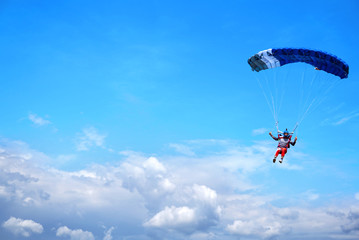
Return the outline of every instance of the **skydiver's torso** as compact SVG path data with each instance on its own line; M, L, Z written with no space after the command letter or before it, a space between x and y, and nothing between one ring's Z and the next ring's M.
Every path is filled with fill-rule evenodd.
M279 136L278 139L278 147L283 148L287 148L289 147L290 139L291 138L285 138L281 136Z

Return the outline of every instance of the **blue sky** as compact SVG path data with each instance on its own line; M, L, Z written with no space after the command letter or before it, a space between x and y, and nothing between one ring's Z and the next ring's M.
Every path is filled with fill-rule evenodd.
M357 147L359 128L358 61L359 22L357 18L359 7L358 1L225 1L108 1L104 4L97 1L19 1L0 2L0 82L0 107L2 111L0 123L0 207L1 239L174 239L359 239L359 160ZM247 59L262 49L296 47L324 50L337 55L350 65L349 78L342 81L327 95L327 99L299 125L297 145L290 149L282 166L271 162L277 144L268 136L268 131L275 131L273 117ZM291 128L297 119L292 119L289 113L296 112L296 89L287 89L280 119L281 128ZM298 75L304 72L298 65Z

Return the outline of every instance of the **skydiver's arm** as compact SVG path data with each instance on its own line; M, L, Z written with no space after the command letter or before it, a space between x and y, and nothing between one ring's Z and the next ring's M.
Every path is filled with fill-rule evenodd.
M278 141L278 138L273 136L271 132L269 134L274 140Z
M290 142L291 145L294 146L296 144L297 138L296 136L294 142Z

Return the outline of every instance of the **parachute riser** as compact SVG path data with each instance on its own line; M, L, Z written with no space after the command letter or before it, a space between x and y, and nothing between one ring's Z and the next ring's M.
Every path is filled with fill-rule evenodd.
M277 131L278 134L283 134L283 132L279 130L278 122L279 124L278 120L275 124ZM291 130L293 131L288 134L293 135L295 131L299 125L299 123L297 122L293 130Z
M278 134L282 133L283 132L279 131L278 122L277 120L275 124Z

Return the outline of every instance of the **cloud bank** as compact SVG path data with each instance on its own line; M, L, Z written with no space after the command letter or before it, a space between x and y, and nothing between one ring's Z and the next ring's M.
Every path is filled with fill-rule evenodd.
M117 163L96 165L77 171L62 171L43 164L43 159L47 156L29 148L26 144L20 142L4 141L0 150L0 206L2 226L0 230L0 238L13 239L24 237L31 239L41 236L47 239L106 239L141 239L145 240L156 239L272 239L276 238L297 239L304 235L314 239L325 239L336 238L357 239L359 235L358 201L353 197L354 203L344 206L330 205L321 207L303 204L295 205L275 204L275 199L285 199L285 196L264 194L260 192L260 186L251 183L251 175L261 171L264 175L268 170L268 162L264 159L270 159L273 149L264 143L252 146L241 146L233 142L209 140L186 142L191 150L201 147L217 150L206 156L185 154L181 155L161 157L148 156L133 152L122 152L122 158ZM309 190L302 195L305 202L309 199L315 200L319 197L313 190ZM280 166L286 171L299 171L291 168Z

